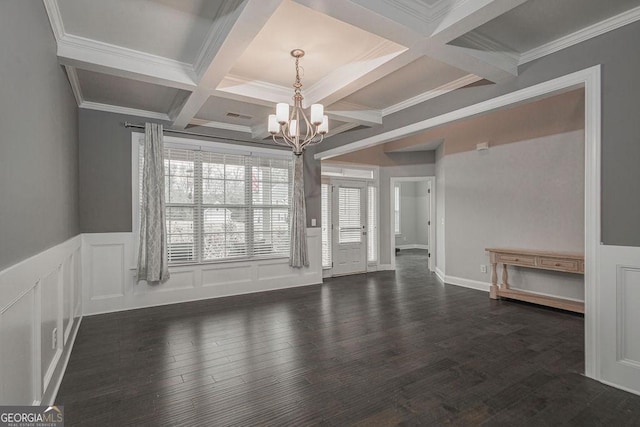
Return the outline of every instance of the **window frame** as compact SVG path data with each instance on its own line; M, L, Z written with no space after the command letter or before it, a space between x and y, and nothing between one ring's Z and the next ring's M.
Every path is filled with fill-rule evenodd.
M164 142L165 148L212 152L218 154L225 154L247 156L255 156L289 161L288 176L289 192L292 196L293 176L293 155L291 151L283 149L234 145L217 141L207 141L164 135ZM140 161L139 146L144 140L144 132L134 132L132 134L132 229L134 236L135 249L139 246L140 222ZM270 254L248 255L207 260L199 260L169 263L170 268L186 266L239 262L248 262L267 259L289 259L289 254L274 253ZM256 205L251 202L241 206L248 210L264 208L273 208L272 204L266 205ZM288 205L281 205L282 209L286 206L290 216L291 204ZM246 242L246 248L253 247L254 242ZM216 208L226 209L227 204L214 206ZM208 208L209 204L202 203L202 209ZM205 239L200 237L194 232L197 241ZM202 243L194 242L194 246L199 247ZM194 230L200 226L195 224L196 220L194 218ZM245 171L253 166L247 165ZM253 220L253 214L248 216Z
M401 224L401 188L399 184L395 184L394 188L394 234L397 236L401 235L401 229L402 231Z

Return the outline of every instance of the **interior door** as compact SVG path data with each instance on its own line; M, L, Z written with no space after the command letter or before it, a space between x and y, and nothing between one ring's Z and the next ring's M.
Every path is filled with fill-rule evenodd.
M366 182L343 180L334 180L333 185L333 222L333 275L341 275L361 273L366 271L367 248L366 233Z

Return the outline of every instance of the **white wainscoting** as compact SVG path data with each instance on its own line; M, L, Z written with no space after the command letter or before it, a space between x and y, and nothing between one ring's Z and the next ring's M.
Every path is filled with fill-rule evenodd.
M640 247L628 247L601 245L600 250L600 275L598 285L598 314L597 318L599 342L597 344L599 355L601 381L640 395Z
M83 313L87 315L219 297L322 283L321 250L321 241L320 228L307 228L310 268L294 269L289 267L287 258L269 259L171 267L169 280L163 284L150 285L145 282L136 283L136 256L135 239L133 233L105 233L83 234Z
M0 272L0 378L0 404L32 405L52 403L62 378L81 318L81 235L67 241L8 268Z

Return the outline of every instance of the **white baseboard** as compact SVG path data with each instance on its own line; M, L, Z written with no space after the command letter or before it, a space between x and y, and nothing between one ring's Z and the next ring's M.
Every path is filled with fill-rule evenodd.
M378 267L378 271L395 271L395 267L391 264L379 264Z
M421 249L428 250L429 248L429 246L428 245L420 244L407 244L405 245L396 245L396 248L401 250L412 249Z
M443 280L445 284L449 284L463 287L478 290L483 291L488 293L490 289L491 284L489 283L473 280L452 276L445 275Z
M445 275L443 271L439 268L436 265L435 272L435 273L439 280L443 282L444 284L445 280Z

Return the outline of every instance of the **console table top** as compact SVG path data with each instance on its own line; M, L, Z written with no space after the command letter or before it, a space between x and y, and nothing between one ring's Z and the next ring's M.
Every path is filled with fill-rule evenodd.
M584 254L575 252L564 252L558 251L540 250L522 249L516 248L486 248L485 251L497 253L539 256L574 259L584 260Z

